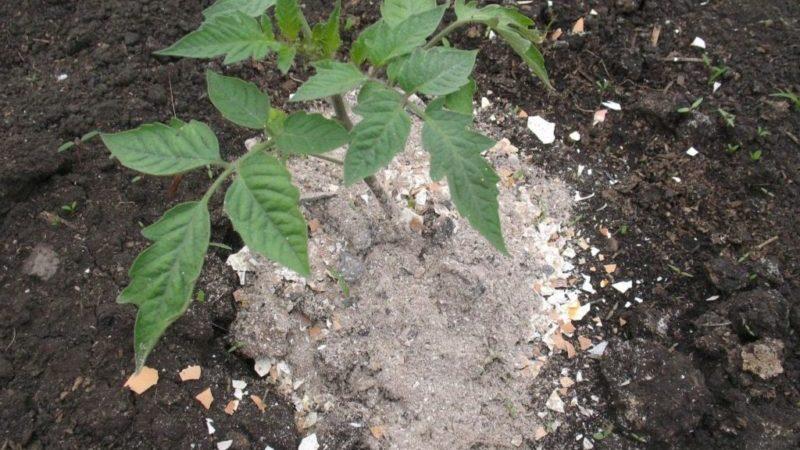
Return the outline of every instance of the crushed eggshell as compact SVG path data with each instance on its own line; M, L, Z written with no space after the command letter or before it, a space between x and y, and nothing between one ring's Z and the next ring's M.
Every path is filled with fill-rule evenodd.
M574 131L570 133L568 137L573 141L576 142L580 141L581 137L580 133L578 131Z
M607 341L602 341L591 348L588 352L590 356L597 358L601 357L604 353L607 347L608 343Z
M583 352L591 347L592 347L592 342L590 339L583 336L578 336L578 342L580 347Z
M216 444L217 449L220 450L226 450L230 449L233 443L233 440L227 440L225 441L221 441Z
M547 432L544 427L540 426L539 426L535 429L534 434L534 438L537 442L547 436Z
M213 419L207 418L206 419L207 430L209 435L213 435L216 431L215 427L213 425Z
M370 432L375 439L380 440L385 436L385 427L382 425L376 425L370 427Z
M157 384L159 376L158 375L158 370L145 366L138 372L130 376L124 385L126 387L137 394L140 395L156 384Z
M686 152L686 154L692 157L697 156L699 153L700 152L693 147L690 147Z
M320 446L319 445L316 434L312 434L305 437L301 442L297 450L318 450Z
M699 37L695 37L691 44L690 43L691 46L699 48L704 49L706 48L706 44L704 40L703 39Z
M224 412L229 415L233 415L234 413L238 408L239 404L239 400L230 400L224 409Z
M630 281L623 281L612 284L612 287L616 290L624 294L625 293L632 288L634 282Z
M210 388L205 389L194 398L203 405L206 410L208 410L213 402L214 398L212 392Z
M572 28L572 33L576 34L580 34L584 32L584 26L585 22L583 17L580 17L574 24Z
M555 123L548 121L540 116L529 117L527 123L528 129L532 131L541 142L545 144L552 144L555 140Z
M604 266L604 270L607 272L605 273L611 274L615 272L617 268L617 265L615 264L607 264L605 265Z
M608 111L607 109L601 109L596 111L595 112L593 118L593 126L594 126L605 121L606 116Z
M201 367L198 365L193 365L187 367L179 372L179 376L182 382L200 379L201 375Z
M553 411L561 413L565 413L565 406L563 401L558 394L558 389L554 389L545 404L547 408Z
M610 110L617 111L621 111L621 106L618 102L610 101L605 101L601 103L604 107Z
M255 360L254 364L254 368L255 372L260 376L258 377L264 377L268 374L271 367L272 366L270 358L260 358Z
M486 97L482 97L481 100L481 109L485 109L491 106L491 101Z
M255 405L260 411L260 412L264 412L267 408L266 405L260 397L256 395L250 395L251 400L252 400Z

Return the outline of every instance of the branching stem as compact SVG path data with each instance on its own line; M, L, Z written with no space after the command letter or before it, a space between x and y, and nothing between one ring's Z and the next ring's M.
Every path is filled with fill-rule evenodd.
M380 184L376 177L371 175L364 179L365 183L376 198L387 216L391 220L397 216L395 209L390 197ZM353 124L342 96L338 94L331 97L331 101L334 107L337 119L349 131L353 128Z
M466 21L457 21L453 22L448 25L438 33L431 38L431 39L423 48L427 50L435 46L447 36L457 29L461 27L476 22L474 21L464 20Z

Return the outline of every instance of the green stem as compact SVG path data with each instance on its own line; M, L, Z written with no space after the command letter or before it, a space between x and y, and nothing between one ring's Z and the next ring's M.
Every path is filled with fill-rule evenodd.
M364 181L381 206L388 218L391 219L397 216L394 206L388 194L382 187L375 176L372 175L365 178ZM349 131L353 128L353 124L348 112L342 95L338 94L331 97L331 101L334 107L337 119ZM321 155L314 155L319 157Z
M457 29L468 24L476 22L476 21L467 20L463 21L457 21L453 22L448 25L433 37L423 48L427 50L433 47L439 43L443 39Z
M331 97L331 99L335 112L337 118L345 128L349 131L353 128L353 124L349 116L346 105L343 98L341 94L338 94Z
M230 164L215 180L204 195L201 200L206 205L215 192L219 189L223 182L234 172L236 168L236 164Z
M342 166L344 165L343 161L340 160L323 154L309 154L308 156L330 162L337 165Z

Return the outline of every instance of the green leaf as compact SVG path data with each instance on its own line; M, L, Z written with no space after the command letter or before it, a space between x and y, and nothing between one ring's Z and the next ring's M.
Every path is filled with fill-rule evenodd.
M74 141L67 141L62 144L62 145L58 147L57 152L59 153L63 152L72 148L76 145Z
M445 104L448 109L463 114L471 116L473 112L473 107L472 103L474 95L476 91L476 84L474 80L470 79L467 84L464 85L455 92L448 94L445 98Z
M381 13L384 21L391 27L395 27L406 19L412 16L432 9L437 7L436 0L385 0L381 6Z
M524 29L534 26L534 21L518 11L516 8L497 5L491 5L481 8L477 8L477 4L474 0L465 4L464 0L455 0L454 8L458 21L469 21L482 22L493 26L498 25L511 25Z
M430 176L434 180L439 180L446 176L452 199L461 215L468 219L471 225L502 253L507 253L501 229L498 211L498 190L496 185L499 178L491 167L480 154L494 145L492 140L468 128L472 117L449 111L427 111L422 133L422 143L431 156Z
M277 66L281 73L285 75L289 70L293 64L297 51L294 46L284 44L280 44L277 50Z
M257 152L238 161L238 176L229 188L226 194L224 207L236 230L249 248L304 276L308 276L310 272L307 250L307 226L299 208L299 190L292 184L290 174L281 161L262 152Z
M284 122L282 132L275 137L275 146L283 152L291 154L321 154L343 146L349 141L349 135L346 129L337 122L326 118L320 114L308 114L304 112L297 112L288 116Z
M251 17L260 17L267 9L275 4L275 0L220 0L203 11L203 16L207 19L216 16L231 13L236 11L244 13Z
M446 8L444 4L435 8L409 17L394 27L381 20L361 34L366 34L361 43L357 43L357 56L360 56L360 52L365 52L365 55L374 66L383 66L393 59L411 52L416 48L422 46L426 40L438 27Z
M320 49L324 58L330 58L334 55L341 45L340 26L341 0L337 0L334 9L326 22L317 24L313 27L312 34L315 43Z
M155 52L156 55L201 58L210 58L225 55L224 64L230 64L250 58L259 59L264 58L274 44L274 40L269 33L265 33L257 20L239 11L235 11L231 13L214 16L202 24L199 29L190 33L168 48Z
M367 42L375 39L385 24L383 21L379 21L370 25L363 30L351 46L350 53L350 58L353 63L360 66L368 57Z
M497 27L496 31L523 60L532 71L548 88L553 89L550 83L543 56L536 46L523 36L519 34L510 27Z
M467 83L474 67L477 51L468 51L442 47L435 47L427 50L419 48L414 51L396 75L396 80L407 93L420 92L430 95L445 95L456 91Z
M129 271L131 281L118 297L118 302L134 304L138 307L134 333L135 358L137 371L142 368L147 357L167 328L184 313L189 306L196 281L200 274L210 239L210 218L206 203L201 201L180 204L166 212L160 220L142 230L142 234L153 243L136 258Z
M135 129L113 134L101 134L104 143L111 152L124 166L149 175L171 175L212 164L221 163L217 138L207 125L197 121L193 121L179 128L159 123L145 124Z
M86 142L100 135L100 131L94 130L89 132L88 132L82 136L81 135L80 141L82 142Z
M297 39L304 22L304 17L297 0L277 0L275 10L275 18L283 36L292 41Z
M317 73L304 83L292 97L290 101L294 102L310 100L328 97L333 95L345 93L359 86L365 82L367 78L358 68L351 64L327 60L313 63Z
M254 84L235 77L229 77L218 74L208 69L206 73L208 94L211 101L224 117L235 124L252 129L263 129L267 122L270 105L269 97L265 94Z
M346 184L350 185L371 175L381 168L389 164L396 154L403 150L410 131L411 121L404 109L404 98L402 94L377 83L371 82L364 86L359 94L358 104L354 111L364 118L352 129L350 143L344 162L344 179Z

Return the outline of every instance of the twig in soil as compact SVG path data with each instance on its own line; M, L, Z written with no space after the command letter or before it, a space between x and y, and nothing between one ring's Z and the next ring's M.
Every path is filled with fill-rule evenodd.
M800 139L799 139L790 132L788 131L783 132L797 145L800 146Z
M702 58L688 57L666 57L660 60L667 62L682 63L706 63Z
M14 327L12 330L12 337L11 341L4 349L4 351L10 350L8 349L11 348L15 342L16 338L16 330Z
M301 196L300 201L302 203L311 203L319 201L325 200L336 197L337 193L321 192L319 193L313 193Z
M768 245L778 240L779 238L780 237L776 235L769 239L763 242L756 247L758 250L762 249Z

